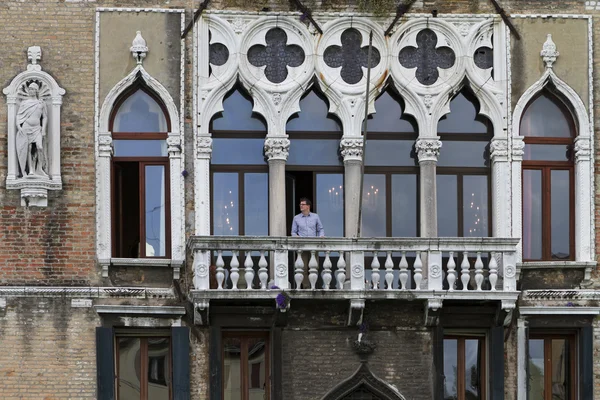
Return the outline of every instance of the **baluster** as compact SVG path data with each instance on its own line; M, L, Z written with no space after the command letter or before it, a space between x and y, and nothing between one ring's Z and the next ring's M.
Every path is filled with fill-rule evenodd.
M262 250L260 251L260 255L259 264L258 262L259 269L258 273L260 284L261 289L267 289L268 273L268 272L267 268L268 264L265 257L265 252L266 251Z
M372 282L372 288L375 290L379 289L380 275L379 269L380 267L380 263L378 259L378 253L376 250L373 254L373 258L371 266L372 270L372 276L371 274Z
M296 289L301 289L301 285L303 280L303 275L304 263L302 259L302 251L300 250L298 251L297 252L297 258L295 262L295 273L294 277L296 284Z
M416 258L414 264L414 275L415 287L416 291L421 289L422 273L422 262L420 254L420 252L416 252Z
M217 259L216 264L216 277L218 285L218 290L223 290L223 283L225 275L224 272L224 261L222 257L222 250L219 250Z
M233 253L230 265L231 269L230 276L232 283L232 287L233 291L238 289L237 284L238 286L239 274L239 262L237 257L238 253L237 249L236 251L231 252Z
M332 264L330 258L330 251L326 251L325 254L325 259L323 265L323 271L322 275L323 283L323 289L328 290L330 289L330 285L332 278L332 271L331 273Z
M468 260L468 252L463 252L463 260L461 264L461 281L463 285L462 291L467 291L470 278L470 264Z
M483 276L483 263L481 257L481 252L477 252L477 258L475 264L475 276L476 288L477 292L482 290Z
M404 250L402 253L402 257L399 266L400 269L399 274L399 279L401 287L401 290L406 290L407 287L406 287L408 279L409 274L408 273L408 263L406 257L406 253Z
M498 267L497 262L495 257L497 253L491 253L490 255L489 268L489 279L491 287L491 291L496 291L496 285L498 277Z
M254 277L253 262L251 258L251 251L247 251L245 260L244 264L245 270L245 274L244 274L246 283L246 287L247 291L252 289L252 284Z
M345 253L341 252L339 254L339 258L337 264L336 276L337 284L337 288L339 289L343 289L346 277L345 269L346 267L346 263L344 258L344 254Z
M447 265L447 280L449 287L448 291L453 291L455 290L454 286L457 278L456 273L456 269L455 271L456 265L453 256L454 252L449 252L449 259Z
M309 262L309 277L308 277L311 287L312 291L316 289L316 284L318 277L318 263L315 256L316 251L315 250L311 250L311 256Z

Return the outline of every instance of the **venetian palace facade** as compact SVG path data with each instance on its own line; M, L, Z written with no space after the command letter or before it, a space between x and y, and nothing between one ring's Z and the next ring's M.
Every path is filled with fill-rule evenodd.
M600 400L600 277L596 270L598 205L595 175L595 115L600 115L598 68L600 2L579 0L250 0L3 0L0 4L0 314L0 399L285 400L387 399L424 400ZM291 238L291 222L305 196L324 224L324 238Z

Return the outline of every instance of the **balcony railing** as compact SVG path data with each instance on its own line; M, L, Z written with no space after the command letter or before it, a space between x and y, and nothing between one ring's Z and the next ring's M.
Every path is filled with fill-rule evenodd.
M446 293L456 297L479 298L516 292L516 246L519 239L503 238L308 238L274 237L195 236L189 239L188 248L193 254L195 292L213 292L213 297L224 298L224 293L243 291L252 297L274 288L296 290L298 294L314 292L348 291L377 292Z

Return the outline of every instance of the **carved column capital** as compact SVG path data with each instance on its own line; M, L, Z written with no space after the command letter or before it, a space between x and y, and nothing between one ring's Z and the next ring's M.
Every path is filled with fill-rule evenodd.
M419 162L428 161L432 161L437 162L442 144L442 142L436 138L418 139L415 144Z
M591 161L591 151L590 138L580 136L575 139L574 148L575 158L576 162L585 161Z
M169 136L166 141L167 145L167 150L170 157L179 157L181 154L181 141L180 137L176 136Z
M275 160L281 160L286 161L289 154L290 140L285 137L278 137L276 138L267 138L265 141L264 148L265 154L267 157L268 161Z
M210 159L212 151L212 138L208 136L201 136L197 138L197 158L200 159Z
M523 157L525 144L522 137L518 136L520 137L513 137L512 146L512 155L513 161L522 161Z
M361 161L363 157L364 145L363 138L352 138L350 139L342 139L340 142L340 148L344 161Z
M113 154L113 146L112 141L113 143L112 137L110 131L105 133L100 133L98 137L98 153L99 157L108 157L110 158Z
M490 147L490 157L493 162L508 162L508 139L495 139L497 138L491 140Z

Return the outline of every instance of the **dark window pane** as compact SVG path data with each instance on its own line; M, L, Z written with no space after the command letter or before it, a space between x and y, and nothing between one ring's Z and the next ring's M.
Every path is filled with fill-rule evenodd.
M167 156L167 146L165 140L113 140L114 152L114 157L133 157L156 156Z
M443 360L444 358L444 400L453 400L458 399L458 358L457 360L458 352L458 341L455 339L444 339L443 349L444 353Z
M224 99L223 104L224 110L221 115L217 115L213 120L212 127L212 131L251 131L266 132L266 126L260 117L253 114L252 110L253 106L251 99L242 94L239 90L235 90Z
M266 386L266 343L264 339L250 338L248 341L248 369L247 367L248 375L249 399L264 399L265 397L267 387Z
M528 367L529 371L528 382L528 388L529 400L544 400L544 339L529 339L529 360Z
M451 112L445 116L441 118L438 124L438 133L489 133L488 123L486 123L476 120L477 114L477 109L475 104L462 93L459 93L450 103ZM477 118L482 119L483 117Z
M489 236L488 213L488 176L463 176L463 230L464 228L463 237L484 237Z
M244 176L245 183L244 188L244 225L245 235L257 235L268 236L268 173L246 173Z
M344 201L343 178L343 174L316 174L316 209L322 222L325 235L331 237L344 237Z
M328 140L326 139L291 139L290 148L287 163L289 165L337 165L341 166L342 162L338 153L339 147L339 140L335 139Z
M441 140L443 142L439 157L438 166L443 167L447 166L452 167L486 167L487 161L490 158L487 151L488 141L459 141Z
M436 178L437 184L437 204L438 208L437 212L438 228L438 236L454 237L458 236L458 216L457 181L457 177L453 175L440 175L438 174Z
M242 395L241 356L241 342L239 338L224 338L223 341L223 385L224 399L235 400L242 400Z
M238 178L238 173L213 173L213 235L239 235L239 222L238 201L239 197Z
M417 185L418 179L417 175L402 174L392 175L392 237L417 237L417 219L418 215L417 208Z
M112 212L114 217L115 225L114 233L115 237L115 247L113 250L113 257L135 258L140 257L140 235L141 217L140 213L142 193L140 193L140 166L139 162L113 162L113 176L114 184L113 203Z
M553 137L569 137L574 136L571 131L572 118L562 105L559 100L551 98L551 94L545 93L539 97L530 104L523 115L521 121L520 133L522 136Z
M365 174L364 181L362 207L362 237L386 237L386 176L382 174Z
M539 170L523 170L523 259L537 260L542 258L542 172Z
M167 122L164 114L160 106L152 97L142 90L138 90L126 99L120 107L115 116L112 130L115 132L167 132Z
M415 141L413 140L369 140L366 146L366 150L365 165L370 166L415 166L415 159L411 155Z
M551 170L551 249L552 259L569 259L570 255L570 171L566 170Z
M146 238L145 249L147 257L164 257L166 254L166 234L165 221L166 215L165 170L165 166L145 166L145 232Z
M549 144L526 144L524 150L524 160L533 160L556 161L570 161L570 155L569 146L564 144L553 145Z
M480 364L481 354L481 341L477 339L466 339L465 344L465 398L474 400L481 399L481 368Z
M148 393L149 399L164 400L169 400L169 386L171 381L170 368L170 347L168 338L148 338Z
M213 149L211 159L211 164L220 165L226 164L231 165L255 165L266 164L263 150L264 144L264 139L260 138L215 138L213 141Z
M329 107L326 101L313 90L308 93L300 102L300 107L301 111L290 119L287 124L286 128L287 132L296 131L306 132L310 131L325 132L341 132L342 130L340 125L334 117L329 115L328 111Z
M552 372L552 400L565 400L569 399L569 383L568 385L569 369L570 364L569 360L568 341L564 339L552 339L551 344L552 352L551 356Z
M140 378L140 338L123 337L118 339L118 363L119 367L118 372L118 394L120 399L140 399L140 389L141 385Z
M402 118L402 110L400 102L393 97L388 91L386 91L378 97L375 102L375 108L376 112L369 118L367 124L368 132L388 132L411 133L415 133L416 131L415 127L407 120Z

